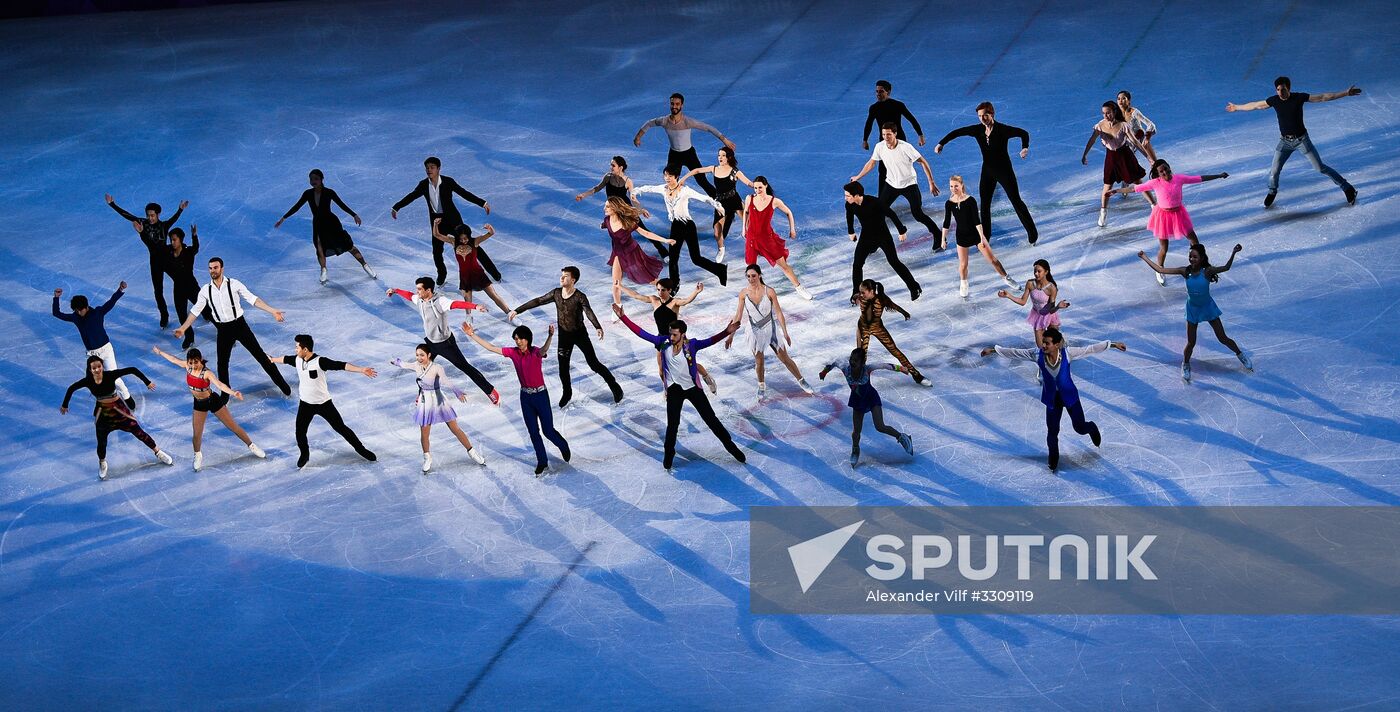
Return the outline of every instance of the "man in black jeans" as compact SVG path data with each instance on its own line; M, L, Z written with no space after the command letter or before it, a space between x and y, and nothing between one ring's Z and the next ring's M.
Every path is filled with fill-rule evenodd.
M863 187L859 182L852 181L845 186L846 217L850 239L857 242L852 268L853 284L852 293L854 297L863 278L863 266L868 257L877 251L883 251L888 262L904 282L911 294L911 299L917 300L921 293L921 288L907 267L899 260L893 238L885 221L887 218L895 223L901 242L907 237L906 228L888 205L881 201L865 195ZM855 224L858 219L861 226L858 242Z
M427 177L418 183L414 190L395 203L391 211L391 218L397 219L397 212L421 196L426 201L428 208L429 233L437 275L436 284L440 286L445 285L447 278L447 267L443 257L444 242L432 238L431 230L434 220L441 219L440 228L444 234L453 234L458 226L465 223L452 198L454 193L471 203L483 208L487 216L492 211L488 202L466 190L452 178L441 175L441 160L435 156L431 156L423 161ZM475 250L482 267L496 283L502 281L501 274L483 249L478 246Z
M508 319L513 322L518 314L551 302L555 305L559 333L558 352L559 375L562 387L562 395L559 404L561 408L568 404L572 397L570 366L571 355L576 346L582 352L589 367L604 379L612 393L614 404L623 399L623 391L608 368L598 360L586 326L583 322L584 315L591 322L600 340L604 339L604 332L584 293L574 288L581 274L576 266L569 265L561 270L560 287L527 302L508 313Z
M169 315L164 295L164 275L169 271L168 242L168 231L177 222L183 211L189 205L188 201L182 201L174 215L169 220L161 221L160 216L162 209L158 203L148 203L145 208L145 219L139 218L118 206L111 195L103 196L107 204L121 216L132 223L149 253L150 276L156 303L160 317L160 329L168 327Z
M961 128L948 133L935 146L934 153L941 153L943 146L957 137L973 137L977 139L983 160L979 184L979 199L982 223L989 241L992 235L991 210L992 201L997 185L1001 186L1011 203L1027 234L1028 243L1034 245L1038 238L1038 233L1028 208L1019 194L1018 182L1008 153L1010 140L1017 137L1021 142L1020 158L1024 159L1028 156L1029 134L1023 129L1000 123L995 120L995 109L991 102L984 101L976 107L979 123Z

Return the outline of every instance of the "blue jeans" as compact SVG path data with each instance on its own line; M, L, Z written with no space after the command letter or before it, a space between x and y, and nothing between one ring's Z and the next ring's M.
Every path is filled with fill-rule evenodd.
M1291 138L1281 137L1275 149L1269 177L1268 188L1269 193L1276 193L1278 189L1279 176L1283 166L1293 152L1301 150L1304 155L1311 163L1315 169L1332 179L1337 185L1345 190L1351 190L1352 186L1336 171L1322 162L1314 146L1306 134L1300 137Z
M550 401L548 392L527 393L522 390L520 394L521 408L536 456L538 465L548 466L548 459L541 435L548 438L563 454L569 452L569 447L563 436L554 428Z

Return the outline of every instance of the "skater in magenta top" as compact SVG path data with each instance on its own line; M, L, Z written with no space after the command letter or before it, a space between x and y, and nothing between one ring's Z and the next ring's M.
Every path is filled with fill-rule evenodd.
M1152 210L1147 227L1159 241L1157 265L1163 268L1170 240L1187 238L1192 245L1199 243L1190 216L1183 205L1182 190L1184 185L1219 179L1228 178L1228 173L1211 174L1202 176L1174 174L1166 160L1158 159L1152 165L1152 179L1137 185L1127 186L1117 191L1123 194L1151 191L1156 195L1157 201ZM1161 272L1157 276L1158 285L1166 286Z

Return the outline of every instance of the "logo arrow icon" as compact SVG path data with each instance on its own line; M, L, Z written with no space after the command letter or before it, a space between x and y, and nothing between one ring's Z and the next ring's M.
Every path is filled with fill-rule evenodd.
M855 523L828 533L788 547L788 552L803 593L805 593L830 564L849 540L864 523L864 519Z

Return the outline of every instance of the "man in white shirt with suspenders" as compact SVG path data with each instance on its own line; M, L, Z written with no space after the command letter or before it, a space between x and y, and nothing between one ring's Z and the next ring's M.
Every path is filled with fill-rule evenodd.
M174 332L175 338L181 338L199 315L209 308L217 330L217 373L222 382L231 386L228 362L235 344L240 342L285 395L290 395L291 389L287 382L270 362L244 318L245 311L238 298L270 314L279 322L285 321L283 312L272 307L252 293L240 281L224 276L224 262L219 256L209 259L210 282L202 287L196 301L187 318Z
M343 437L361 457L372 462L377 460L375 453L366 448L353 431L346 425L331 399L327 382L327 371L340 370L361 373L370 379L377 376L375 369L356 365L323 357L314 353L314 340L310 335L300 334L294 337L297 353L273 359L264 357L264 363L275 369L275 364L292 365L297 369L299 404L296 418L295 435L299 451L298 468L304 467L309 460L308 429L313 417L322 417L334 431Z

